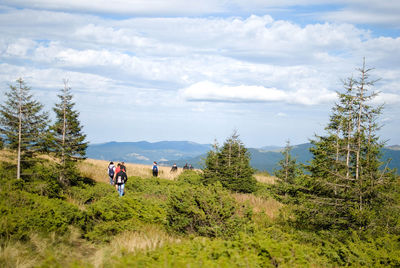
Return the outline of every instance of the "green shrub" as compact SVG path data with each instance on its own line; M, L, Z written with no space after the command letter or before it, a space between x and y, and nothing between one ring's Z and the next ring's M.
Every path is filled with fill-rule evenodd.
M251 210L246 207L240 207L230 195L228 191L223 189L220 184L205 186L192 186L184 188L179 188L169 197L167 215L167 225L169 229L179 233L193 233L204 236L213 237L228 237L236 233L243 228L246 223L248 223L251 217Z
M109 195L114 195L115 198L115 192L116 192L115 188L110 186L110 185L102 183L98 183L92 186L84 184L80 186L74 186L69 188L66 192L69 196L80 204L83 205L91 204L92 203L100 200L100 199L105 197Z
M126 230L134 230L135 226L141 222L164 224L166 216L165 208L155 201L150 199L129 195L123 197L119 197L116 191L114 193L107 196L88 206L86 213L87 221L83 229L86 233L85 237L94 241L108 241L112 235L115 235Z
M161 180L158 178L147 178L133 177L129 177L127 182L125 188L128 193L139 193L151 195L163 198L164 197L168 196L172 189L176 184L176 182L167 180Z
M82 225L83 214L74 206L58 199L51 199L47 197L25 192L18 190L0 192L0 214L2 215L0 221L0 238L26 239L31 231L47 233L54 232L61 234L65 233L68 229L69 225Z
M270 228L262 232L252 235L241 233L230 240L223 240L219 238L212 239L196 237L192 240L177 244L170 244L151 252L137 254L124 256L114 261L117 267L156 267L160 266L169 267L281 267L325 267L334 266L323 256L318 255L311 246L296 244L292 237L283 233L278 229Z
M202 183L202 175L200 172L191 170L185 170L184 172L179 175L176 179L179 183L185 183L195 185L201 185Z

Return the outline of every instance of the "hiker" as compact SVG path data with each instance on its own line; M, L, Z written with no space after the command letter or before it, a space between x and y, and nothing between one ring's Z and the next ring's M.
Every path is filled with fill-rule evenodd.
M113 178L116 189L118 190L118 186L115 181L116 181L116 177L117 173L119 173L121 170L121 165L122 164L118 163L114 173L114 178Z
M189 168L187 163L186 162L183 168L183 170L188 170Z
M115 183L117 187L117 191L118 191L120 197L124 195L124 189L125 183L126 183L128 179L126 174L124 170L123 169L119 169L121 170L117 173L116 174Z
M114 176L116 168L113 162L111 161L108 166L108 173L110 181L110 185L113 185L114 183Z
M125 173L127 173L125 163L126 162L122 161L120 167L122 171L123 169Z
M189 166L189 170L193 170L194 168L190 163Z
M152 172L153 176L156 177L158 176L158 171L157 162L154 161L153 163Z
M174 163L170 171L171 172L177 172L177 167L176 163Z

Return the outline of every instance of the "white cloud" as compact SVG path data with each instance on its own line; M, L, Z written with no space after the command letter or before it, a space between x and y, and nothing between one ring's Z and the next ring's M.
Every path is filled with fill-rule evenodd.
M19 7L30 8L34 9L37 8L52 10L73 11L94 13L98 13L134 15L151 15L158 14L171 15L184 14L197 15L211 12L214 13L223 12L226 10L224 6L225 1L203 0L205 1L188 0L184 1L180 0L171 0L167 1L153 0L120 0L116 1L98 0L87 1L75 0L71 0L67 1L63 0L4 0L2 4L7 4Z
M134 157L139 160L149 161L150 159L142 155L135 153L130 153L126 155L126 156L130 157Z
M280 90L275 88L267 88L260 86L250 86L246 85L234 86L220 85L208 81L204 81L192 85L181 92L182 96L186 99L190 101L215 102L282 102L306 105L315 105L329 102L336 99L336 93L324 89L320 91L315 90L311 91L301 89L293 92Z
M373 99L373 103L376 104L388 104L386 105L400 104L400 95L396 94L386 93L381 93Z

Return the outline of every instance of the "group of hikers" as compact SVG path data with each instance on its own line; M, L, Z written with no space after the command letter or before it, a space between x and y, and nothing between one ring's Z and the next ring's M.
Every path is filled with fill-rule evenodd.
M156 160L155 162L154 160L152 170L154 178L155 177L159 176L158 175L158 168ZM183 166L183 170L192 170L194 169L192 165L187 163ZM170 172L175 173L173 172L177 172L178 168L176 164L177 163L174 163L171 168Z
M124 191L125 183L126 183L128 179L126 171L126 167L124 162L118 163L116 167L114 164L115 163L111 161L108 166L108 172L110 183L110 185L115 185L116 189L121 197L122 196L124 195ZM158 168L157 163L155 160L153 163L152 169L152 173L154 177L158 177L158 172L159 172ZM194 169L192 165L187 163L183 166L183 170L192 170ZM175 162L172 167L170 172L177 172L178 168Z
M112 161L109 164L108 169L108 173L110 180L110 184L115 186L120 196L124 196L124 186L128 179L126 172L126 167L124 162L118 163L116 167Z

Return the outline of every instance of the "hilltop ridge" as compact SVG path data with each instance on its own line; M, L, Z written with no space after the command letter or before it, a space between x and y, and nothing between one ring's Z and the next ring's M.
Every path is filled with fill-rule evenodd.
M150 142L146 141L128 142L119 142L114 141L105 143L88 145L87 153L87 157L95 159L111 161L122 161L141 164L150 164L155 160L161 165L169 166L175 163L179 166L183 166L186 163L190 163L196 168L201 168L203 160L206 156L207 152L212 149L212 144L201 144L190 141L168 141ZM281 151L283 147L270 145L259 148L248 148L251 156L251 163L252 167L258 170L272 172L277 168L277 164L282 158ZM400 170L400 145L385 146L382 151L383 155L382 160L392 159L389 164L389 168L396 168ZM308 149L312 146L309 142L303 144L293 145L292 154L299 162L305 164L312 159L312 155Z

